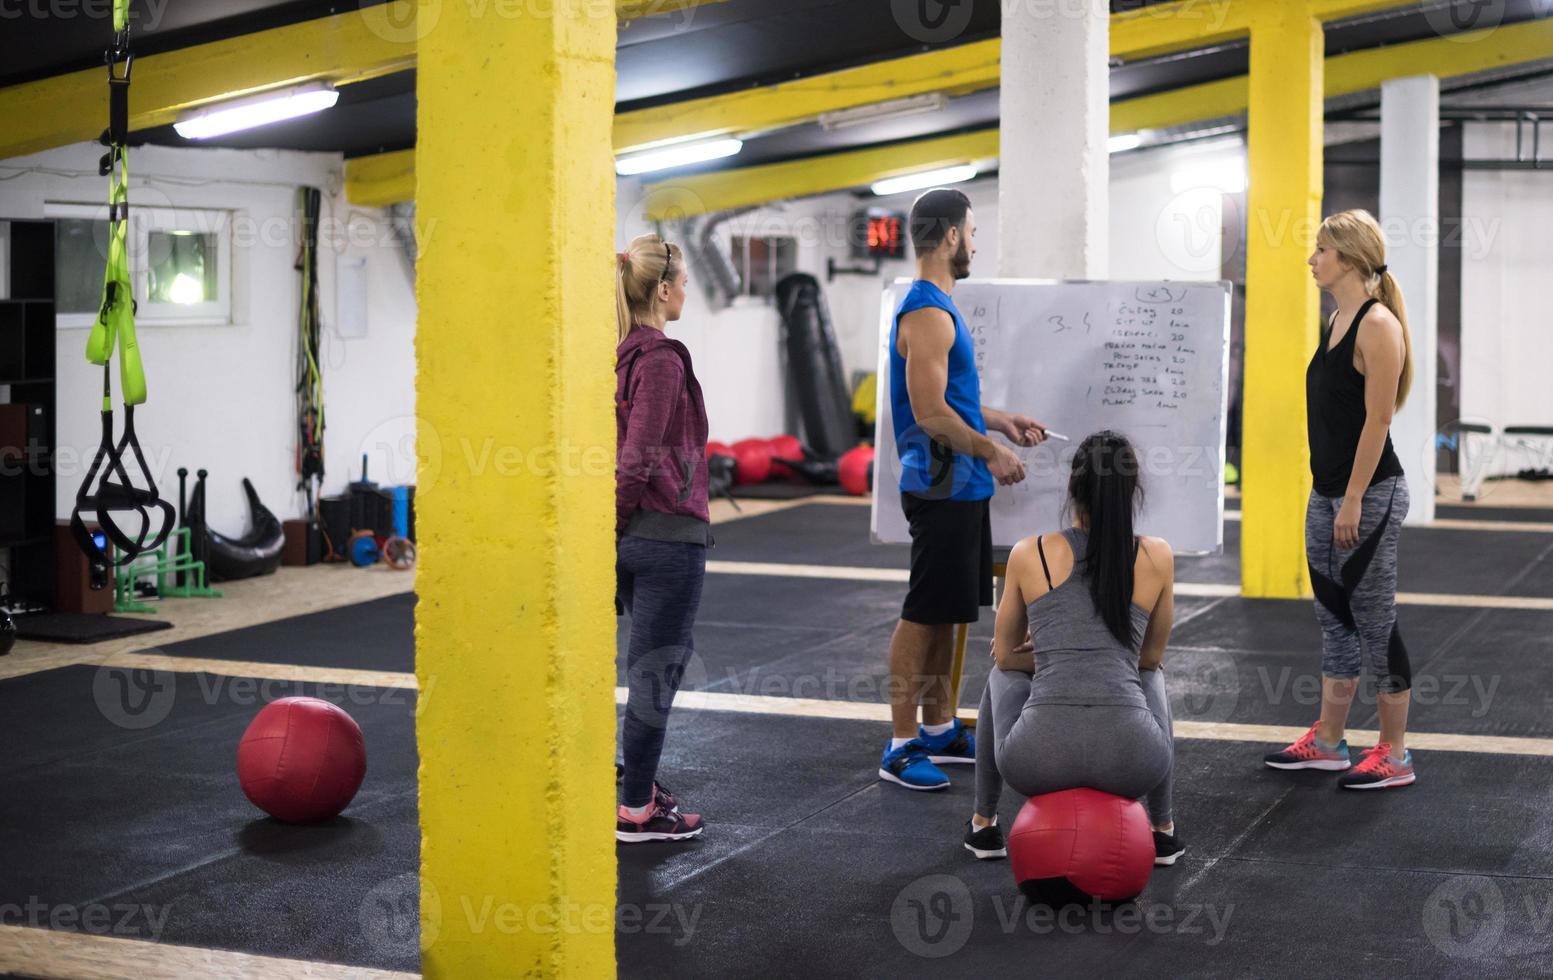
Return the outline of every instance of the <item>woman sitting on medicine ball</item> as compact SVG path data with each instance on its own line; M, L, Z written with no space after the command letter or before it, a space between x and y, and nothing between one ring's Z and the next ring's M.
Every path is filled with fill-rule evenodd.
M1026 797L1084 786L1131 799L1146 797L1158 864L1170 865L1185 851L1175 834L1171 811L1172 723L1160 666L1173 621L1173 555L1166 540L1134 536L1134 519L1142 491L1136 454L1126 437L1108 429L1085 438L1074 458L1065 510L1073 514L1073 525L1059 532L1023 538L1011 551L995 629L993 666L979 708L976 764L977 800L964 843L978 858L1002 857L1007 852L995 815L1004 781Z

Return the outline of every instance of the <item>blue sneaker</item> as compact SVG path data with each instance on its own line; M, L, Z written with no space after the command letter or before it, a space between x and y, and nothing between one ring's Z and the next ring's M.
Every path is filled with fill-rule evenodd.
M949 787L949 778L929 760L926 749L920 740L914 739L896 749L891 749L891 742L887 741L878 772L881 779L891 781L911 790L939 790Z
M923 744L928 753L929 761L935 764L975 764L975 735L956 717L950 729L942 734L935 736L929 734L919 726L917 740Z

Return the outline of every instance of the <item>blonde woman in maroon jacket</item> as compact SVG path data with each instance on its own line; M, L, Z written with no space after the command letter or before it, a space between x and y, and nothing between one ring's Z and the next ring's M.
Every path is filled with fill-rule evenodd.
M682 251L653 233L635 238L617 257L617 474L616 515L618 595L630 615L631 627L627 658L628 694L622 738L623 784L617 815L617 841L683 840L699 835L704 827L699 815L681 811L672 795L655 780L670 708L693 649L692 631L700 599L710 536L706 450L708 427L702 394L685 345L664 335L665 324L680 318L688 277Z

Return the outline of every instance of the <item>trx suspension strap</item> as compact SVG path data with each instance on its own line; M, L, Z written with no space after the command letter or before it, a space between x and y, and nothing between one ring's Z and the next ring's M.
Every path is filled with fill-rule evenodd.
M105 588L112 559L106 547L100 546L83 521L82 512L94 514L108 539L121 551L120 565L161 546L174 525L175 515L171 505L161 499L134 432L133 407L146 401L146 383L134 330L134 304L128 247L128 177L125 144L128 133L128 94L133 60L129 44L128 0L114 0L113 39L105 54L109 79L110 121L100 140L109 149L100 162L100 175L109 177L109 246L101 308L87 341L86 360L103 367L102 429L99 447L77 494L71 517L72 534L90 562L92 589ZM122 439L114 443L110 359L118 346L125 421ZM133 511L140 521L133 538L111 517L114 511ZM136 487L124 465L125 451L130 451L147 490ZM153 509L161 511L161 525L154 533Z
M317 245L318 241L321 193L317 188L299 188L302 233L296 269L301 273L301 307L299 321L296 392L298 420L298 438L296 468L299 478L297 489L307 494L309 515L314 513L317 491L324 475L323 442L325 425L320 353L321 349L321 320L318 287Z

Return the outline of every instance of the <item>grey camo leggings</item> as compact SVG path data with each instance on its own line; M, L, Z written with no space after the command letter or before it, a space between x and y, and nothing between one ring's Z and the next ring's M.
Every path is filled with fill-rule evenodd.
M1411 688L1411 664L1396 623L1396 590L1398 539L1411 502L1405 478L1398 475L1375 484L1362 497L1358 548L1339 549L1333 541L1333 529L1344 499L1327 497L1311 492L1306 518L1306 549L1315 598L1315 611L1323 636L1322 674L1330 678L1358 678L1366 659L1382 690L1390 694Z

